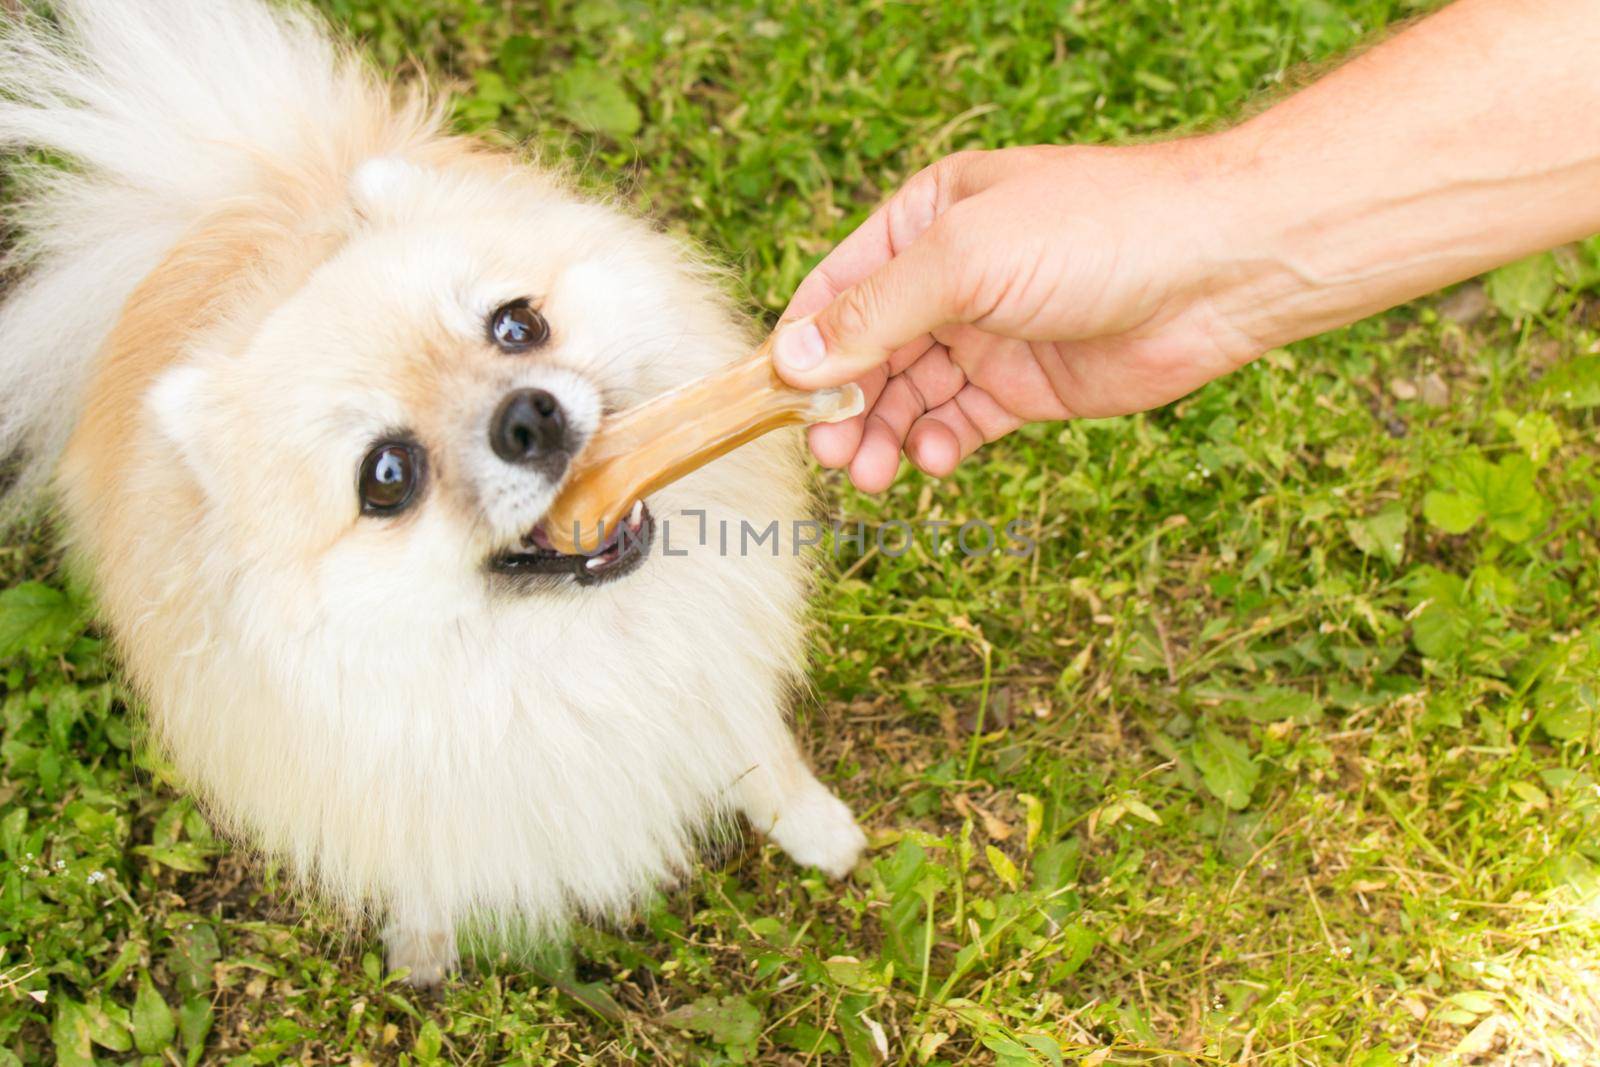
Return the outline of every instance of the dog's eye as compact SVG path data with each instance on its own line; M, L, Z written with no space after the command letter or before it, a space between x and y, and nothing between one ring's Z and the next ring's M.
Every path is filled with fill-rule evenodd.
M526 300L517 300L502 306L493 313L489 324L491 338L496 345L506 352L520 352L536 347L544 343L550 336L549 326L543 315Z
M405 509L415 495L420 478L422 464L420 450L414 445L402 443L386 443L373 448L366 456L360 468L358 489L362 513L374 515L393 515Z

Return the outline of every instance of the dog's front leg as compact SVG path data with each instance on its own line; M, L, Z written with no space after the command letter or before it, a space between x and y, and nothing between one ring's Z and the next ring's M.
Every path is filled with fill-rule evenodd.
M382 932L388 970L408 969L407 982L414 987L431 988L440 985L448 974L458 970L459 959L454 928L448 921L438 916L396 912L390 914Z
M736 787L736 803L754 828L765 834L798 864L818 868L834 878L844 878L855 867L867 842L848 807L834 795L812 773L791 738L786 736L782 744L741 778Z

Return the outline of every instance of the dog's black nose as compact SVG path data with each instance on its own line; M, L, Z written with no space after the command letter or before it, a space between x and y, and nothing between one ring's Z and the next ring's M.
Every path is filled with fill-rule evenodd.
M508 394L498 406L490 422L489 437L495 454L508 463L529 464L556 460L565 464L567 446L566 419L560 404L551 393L539 389L521 389Z

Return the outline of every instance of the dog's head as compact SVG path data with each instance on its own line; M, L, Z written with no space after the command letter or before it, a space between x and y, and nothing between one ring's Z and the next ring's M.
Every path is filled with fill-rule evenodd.
M600 554L564 556L551 549L539 524L573 462L604 416L716 366L740 350L741 338L674 242L607 208L577 201L536 173L440 168L380 158L363 166L352 179L348 234L242 337L198 349L162 375L149 394L148 406L241 556L345 586L378 611L400 591L448 594L468 587L515 594L610 584L646 565L653 521L647 505ZM448 603L428 594L412 601Z

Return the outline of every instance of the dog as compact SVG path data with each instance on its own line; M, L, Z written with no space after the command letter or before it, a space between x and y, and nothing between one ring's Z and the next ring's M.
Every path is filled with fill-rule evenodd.
M253 0L54 0L47 11L10 16L0 39L0 148L7 164L8 292L0 309L0 457L12 457L11 517L54 504L73 564L83 569L156 742L222 829L279 861L307 888L356 915L381 916L389 966L428 986L458 967L457 933L487 927L556 937L569 922L626 918L654 887L689 870L705 837L741 815L801 864L845 877L866 845L851 812L812 775L785 721L802 665L808 562L798 553L726 553L693 527L806 513L806 468L794 437L761 438L639 503L625 532L592 558L555 553L538 525L573 461L604 418L747 354L752 340L702 260L676 240L514 154L450 134L426 91L388 86L310 12ZM670 557L648 547L666 517L686 513Z

